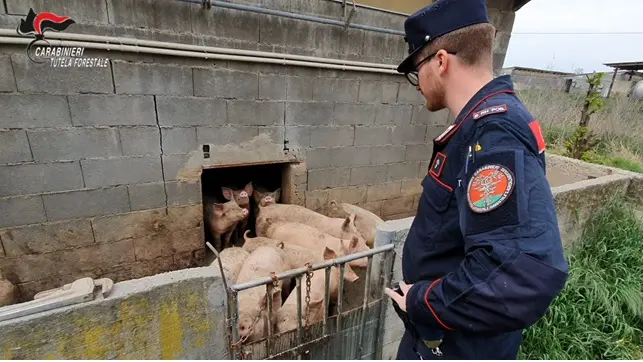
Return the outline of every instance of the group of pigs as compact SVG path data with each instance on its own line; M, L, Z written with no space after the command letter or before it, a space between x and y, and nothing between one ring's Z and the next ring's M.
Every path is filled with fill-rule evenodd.
M377 225L384 221L372 213L353 205L332 201L327 216L301 206L279 203L280 189L273 191L253 190L250 183L243 190L235 191L228 188L221 189L228 202L206 206L206 223L214 236L220 238L214 241L225 247L219 254L226 278L236 283L243 283L298 268L366 250L373 247ZM270 296L264 286L247 289L239 292L239 334L242 341L251 343L267 336L269 327L276 334L297 329L297 293L292 293L291 280L281 280ZM310 302L306 303L306 288L301 290L302 325L309 325L322 320L327 312L324 307L324 296L326 288L324 268L314 272L310 280ZM362 258L346 263L343 277L346 282L356 282L359 278L352 268L367 268L368 258ZM339 267L331 267L330 290L331 303L338 297L340 277ZM249 201L251 193L254 204L256 237L250 237L246 222L250 211ZM272 302L272 320L268 315L268 297ZM233 243L228 242L234 234L241 234L241 238ZM210 266L217 265L215 260Z

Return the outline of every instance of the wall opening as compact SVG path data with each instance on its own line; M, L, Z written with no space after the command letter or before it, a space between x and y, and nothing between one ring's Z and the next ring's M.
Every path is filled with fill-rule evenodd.
M256 192L261 194L279 191L280 198L277 202L288 203L290 198L284 190L291 190L292 181L291 163L263 163L259 164L249 164L212 168L204 168L201 178L203 201L204 233L205 242L209 242L219 251L231 246L243 246L243 235L247 229L251 237L255 236L256 205L252 194ZM241 217L240 210L231 206L215 206L214 203L221 204L229 201L225 198L231 196L229 193L225 194L223 188L227 188L233 191L232 197L238 202L247 203L245 207L248 211L248 216L237 224L234 230L228 230L223 234L219 234L224 230L228 229L228 225ZM212 256L209 249L205 249L208 256ZM245 195L243 191L251 191ZM229 233L229 241L225 240ZM248 189L249 185L253 190Z

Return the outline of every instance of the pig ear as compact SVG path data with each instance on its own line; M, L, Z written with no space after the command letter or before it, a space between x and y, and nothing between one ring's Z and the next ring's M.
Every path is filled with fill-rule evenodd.
M344 279L350 282L354 282L358 280L360 278L359 277L350 266L347 262L347 264L345 264Z
M253 189L252 195L255 202L256 203L258 204L261 200L262 196L260 192L255 189L254 191Z
M229 201L233 198L233 190L229 188L225 187L222 187L222 193L224 198Z
M349 228L352 222L354 225L354 219L355 215L354 214L350 214L350 215L346 217L342 225L342 230L346 232L350 231L350 228Z
M252 182L250 182L244 187L244 191L250 195L251 194L253 194L253 187Z
M278 188L278 189L274 191L275 204L276 203L280 201L281 192L281 188Z
M324 260L329 260L334 259L337 257L335 251L326 246L324 250L323 255Z
M272 300L273 312L276 312L279 307L281 307L282 302L281 293L281 288L273 288L272 291ZM261 299L259 305L260 308L265 308L266 312L268 307L267 300L268 293L265 293Z

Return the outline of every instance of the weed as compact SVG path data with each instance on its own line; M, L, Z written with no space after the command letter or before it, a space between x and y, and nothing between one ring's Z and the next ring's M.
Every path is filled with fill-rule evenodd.
M632 208L619 197L615 197L589 219L579 240L567 257L570 267L570 275L566 287L554 301L545 317L525 331L519 359L560 359L569 360L624 359L643 359L643 295L640 290L643 283L643 225Z

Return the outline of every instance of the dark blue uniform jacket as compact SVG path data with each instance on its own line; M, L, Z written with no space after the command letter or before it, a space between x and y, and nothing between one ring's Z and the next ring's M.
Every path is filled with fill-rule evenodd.
M568 266L564 256L552 195L546 176L544 145L539 125L514 93L511 77L502 75L484 86L467 104L448 131L434 140L434 150L427 174L423 181L423 193L403 251L403 273L405 282L413 285L407 296L407 311L411 321L419 330L443 332L442 357L438 357L406 331L398 353L398 359L419 359L418 353L425 359L516 359L523 330L539 320L566 283Z

